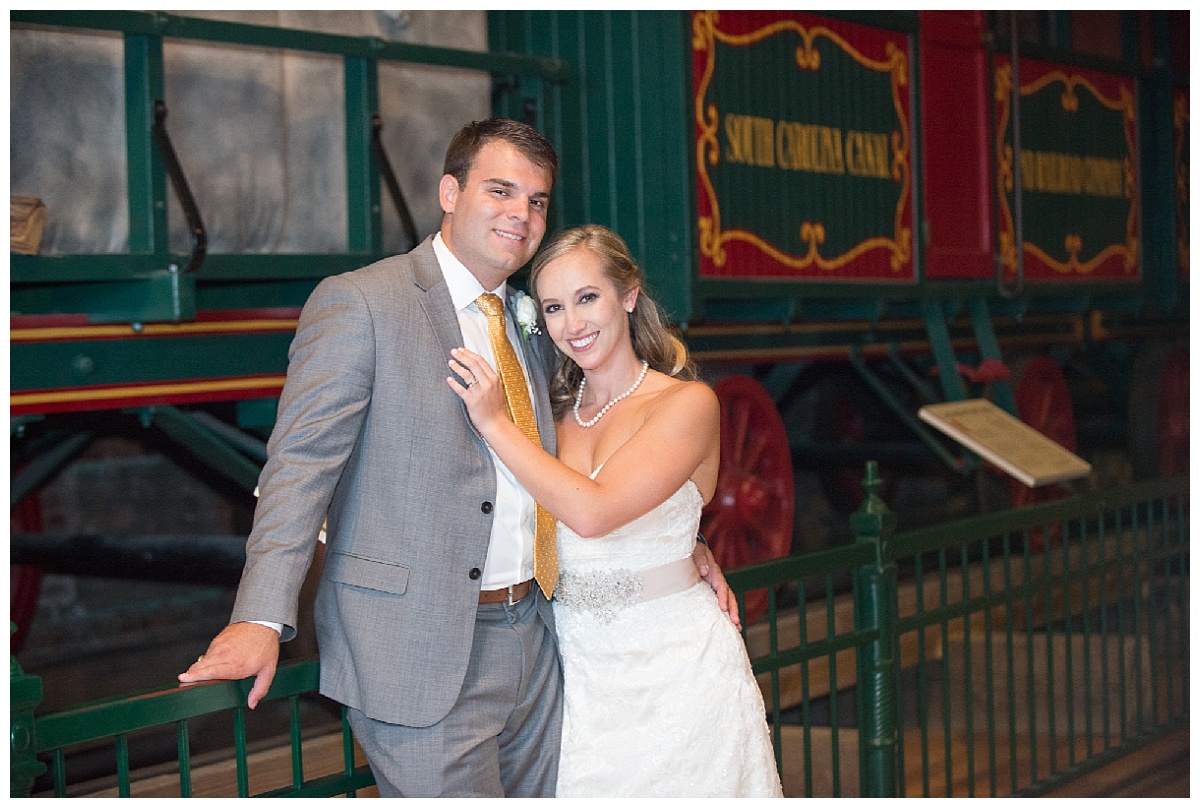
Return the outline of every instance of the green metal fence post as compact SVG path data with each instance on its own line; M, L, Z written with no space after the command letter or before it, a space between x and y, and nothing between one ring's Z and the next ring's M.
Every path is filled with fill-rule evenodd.
M851 516L851 526L857 543L871 543L875 548L875 563L857 568L854 579L854 615L856 632L876 632L876 639L858 649L856 698L859 723L860 793L863 797L896 797L898 789L897 770L897 668L895 656L898 645L895 637L897 584L897 572L890 541L895 525L895 517L876 493L881 481L876 461L867 461L864 482L868 495L857 512Z
M35 778L46 770L46 765L36 759L34 711L42 699L42 684L40 678L24 673L14 656L10 655L10 797L27 797L31 795ZM16 631L16 626L10 620L10 635Z

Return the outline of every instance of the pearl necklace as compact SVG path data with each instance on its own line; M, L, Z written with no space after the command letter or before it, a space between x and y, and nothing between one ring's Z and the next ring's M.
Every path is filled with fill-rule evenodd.
M579 417L579 410L587 380L585 376L581 381L574 404L574 417L579 426L586 429L594 426L607 412L612 407L621 400L633 394L643 381L648 369L648 361L643 361L642 369L637 379L627 391L613 398L589 421L585 422Z

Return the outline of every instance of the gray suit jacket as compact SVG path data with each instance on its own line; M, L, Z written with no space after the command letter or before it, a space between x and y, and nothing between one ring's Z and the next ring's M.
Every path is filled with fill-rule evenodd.
M447 384L449 349L464 344L451 300L429 238L410 253L321 281L305 305L289 355L289 368L260 481L260 495L232 619L283 622L285 641L295 635L298 593L312 559L322 521L328 518L326 556L314 609L321 660L321 692L376 719L411 726L429 726L447 715L460 689L467 668L496 492L495 468L483 440L470 423L463 404ZM534 335L526 350L542 444L553 453L555 432L545 388L555 357L547 339ZM553 629L549 603L538 592L539 610Z

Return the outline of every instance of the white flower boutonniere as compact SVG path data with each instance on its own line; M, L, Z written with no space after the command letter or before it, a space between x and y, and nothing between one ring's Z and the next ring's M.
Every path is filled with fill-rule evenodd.
M514 306L516 312L517 322L520 328L523 340L527 343L530 334L541 334L540 329L537 324L537 308L533 299L525 293L519 291L515 293Z

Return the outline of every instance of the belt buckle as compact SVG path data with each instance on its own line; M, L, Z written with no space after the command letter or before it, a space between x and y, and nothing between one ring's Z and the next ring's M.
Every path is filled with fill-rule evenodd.
M509 585L507 588L508 596L507 601L507 605L511 607L515 605L515 601L513 596L514 592L515 585Z

